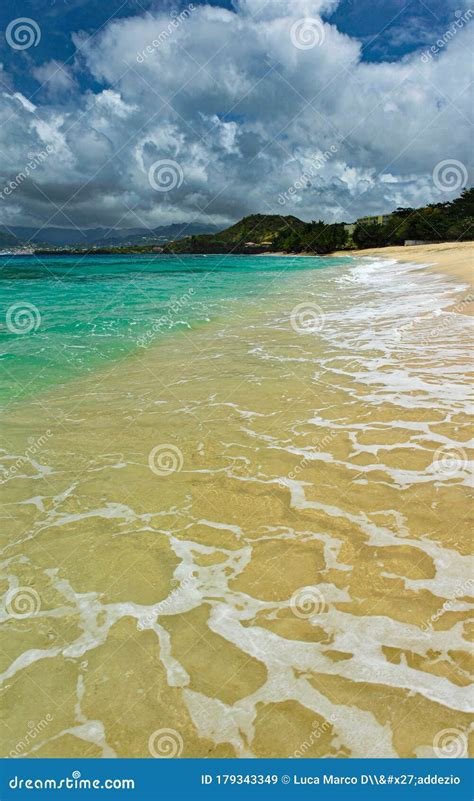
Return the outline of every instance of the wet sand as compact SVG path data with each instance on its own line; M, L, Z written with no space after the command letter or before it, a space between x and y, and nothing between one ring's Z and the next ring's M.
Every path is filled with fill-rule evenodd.
M67 757L246 756L267 757L441 757L454 744L458 757L467 754L472 707L471 676L472 518L469 379L471 342L468 317L447 311L464 297L462 285L416 266L370 259L288 277L270 299L235 305L231 315L189 334L183 333L11 411L4 422L8 432L4 488L7 524L2 538L4 615L2 719L6 725L2 752L9 756ZM31 438L50 432L37 455L11 473Z
M354 255L396 259L405 262L411 262L429 265L428 269L437 271L466 283L470 287L457 311L461 313L474 315L474 302L468 298L472 292L474 284L474 242L450 242L431 245L403 246L359 250L353 252ZM346 252L341 252L332 255L342 255Z

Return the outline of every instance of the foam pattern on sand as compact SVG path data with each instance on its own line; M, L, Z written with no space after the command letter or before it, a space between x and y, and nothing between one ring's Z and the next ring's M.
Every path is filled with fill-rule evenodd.
M5 753L15 756L154 756L165 744L179 756L385 757L435 755L441 731L454 729L462 752L469 739L472 692L469 650L472 591L470 544L472 466L469 317L448 311L464 288L418 266L365 258L321 270L279 275L268 300L255 296L229 306L230 311L203 326L132 355L121 365L73 382L7 414L9 440L3 456L8 531L2 541L5 645L2 670ZM33 458L25 454L27 440L48 430L52 433ZM295 309L305 303L310 313L309 324L295 324Z

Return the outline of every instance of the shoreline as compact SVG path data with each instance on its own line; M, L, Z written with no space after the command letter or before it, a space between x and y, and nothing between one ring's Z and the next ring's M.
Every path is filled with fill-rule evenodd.
M474 240L464 242L450 242L435 244L404 246L392 246L380 248L363 249L354 251L336 251L330 255L337 256L350 255L361 256L387 256L402 261L410 261L423 264L429 261L428 267L463 280L473 286L474 280Z
M136 350L124 366L113 362L8 413L5 502L22 510L9 528L6 570L19 587L26 587L55 634L15 622L4 702L9 742L18 742L33 707L36 719L45 719L49 701L37 688L57 686L55 716L35 742L33 755L48 757L146 757L148 743L161 719L182 738L185 757L277 757L296 753L317 719L320 730L305 757L422 757L442 725L462 731L468 726L469 691L463 682L468 646L463 627L470 609L444 607L469 581L468 485L469 319L453 313L440 320L437 312L463 294L448 278L395 263L377 263L335 258L328 270L286 261L280 280L262 265L266 288L279 281L275 291L244 294L228 305L228 271L222 274L224 304L208 323ZM97 724L85 742L77 725L78 710ZM366 670L368 640L377 669L376 681ZM316 313L317 333L305 327L306 309ZM449 644L450 654L438 660L431 655ZM88 294L76 298L76 309L85 310ZM118 297L119 286L110 285L103 294ZM222 729L224 709L232 726ZM86 593L93 609L83 612Z
M434 244L407 246L394 246L353 251L352 255L363 256L383 256L405 262L413 262L425 265L426 269L448 276L458 283L461 282L469 286L460 302L449 308L450 311L474 316L474 241L465 242L450 242ZM346 253L342 251L330 254L334 256L342 256Z
M460 302L449 309L453 311L474 316L474 240L464 242L449 242L433 244L405 246L394 246L354 250L335 251L327 255L331 257L380 257L390 258L403 262L414 262L424 265L427 270L434 271L449 277L458 283L461 282L470 286ZM298 256L315 258L318 254L300 253L289 253L275 252L261 255L294 257Z

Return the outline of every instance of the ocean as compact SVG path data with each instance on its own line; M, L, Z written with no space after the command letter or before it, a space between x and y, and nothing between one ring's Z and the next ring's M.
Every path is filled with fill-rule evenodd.
M5 317L0 332L3 341L1 358L8 378L2 385L0 401L13 401L34 396L57 384L100 367L109 361L124 357L141 347L146 347L165 336L181 330L190 330L226 314L234 301L257 298L277 291L277 283L290 273L324 268L330 263L329 259L284 259L272 257L210 256L132 256L0 257L0 281Z
M4 641L2 654L4 754L33 757L422 757L466 754L472 703L469 686L471 490L472 441L470 384L471 332L469 317L453 312L465 288L421 266L381 258L191 257L20 258L3 261L3 435L1 474L5 522L1 538Z

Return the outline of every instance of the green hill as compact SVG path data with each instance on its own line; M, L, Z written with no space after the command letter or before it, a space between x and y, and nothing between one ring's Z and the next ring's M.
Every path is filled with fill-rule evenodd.
M470 187L463 190L460 196L450 201L435 203L418 209L410 208L398 208L389 217L385 224L380 224L359 220L353 234L353 240L358 248L379 247L402 244L407 240L436 242L453 241L470 241L474 236L474 188Z
M168 243L165 247L165 252L216 253L241 253L264 252L274 249L274 244L283 236L293 234L299 234L305 229L305 223L294 216L288 216L255 214L246 217L237 223L219 233L187 237L183 239Z

